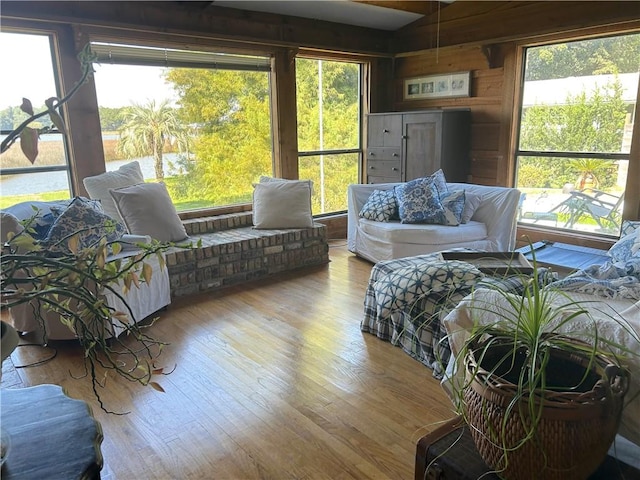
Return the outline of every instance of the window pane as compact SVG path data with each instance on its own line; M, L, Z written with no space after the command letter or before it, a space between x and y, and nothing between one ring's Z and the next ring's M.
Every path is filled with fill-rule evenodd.
M296 70L298 127L298 151L316 151L359 148L359 118L360 107L359 100L360 64L307 59L296 59Z
M312 214L320 214L330 212L342 211L347 209L347 186L352 183L358 183L358 175L359 153L350 153L348 154L334 154L304 157L299 157L299 177L305 179L311 179L313 182Z
M112 170L134 159L140 162L146 180L164 180L178 211L250 202L252 198L252 183L257 181L260 175L271 175L272 171L269 83L267 72L217 70L201 68L165 68L148 66L96 65L96 83L107 169Z
M328 153L321 155L299 157L299 178L314 180L314 190L312 204L313 214L320 214L347 210L346 199L347 185L359 182L360 151L339 153L335 150L358 150L360 146L360 65L356 63L339 62L310 59L296 59L297 110L298 118L298 144L299 152L312 152L323 151Z
M520 150L566 152L629 153L634 109L638 89L640 44L640 34L549 45L527 49L520 141Z
M35 113L46 110L45 100L51 97L59 96L56 85L51 50L51 39L50 35L0 32L0 51L2 51L3 64L7 67L0 76L0 140L4 140L9 132L17 127L29 117L20 109L23 97L29 99ZM38 156L33 164L23 155L19 139L4 153L0 155L0 169L4 172L0 177L0 190L2 194L2 208L21 201L61 199L70 197L70 188L66 152L62 135L58 133L42 134L38 142ZM59 171L32 173L6 174L5 169L32 169L41 167L61 167ZM29 128L40 129L53 126L48 114L29 124Z
M627 175L628 161L614 161L599 159L581 159L522 157L518 158L518 173L517 186L522 193L519 220L524 223L529 223L544 226L572 229L585 232L615 235L619 234L624 191Z
M519 142L516 185L523 193L520 211L520 222L601 234L619 235L621 213L626 185L639 75L640 33L613 37L561 43L528 48L526 54Z

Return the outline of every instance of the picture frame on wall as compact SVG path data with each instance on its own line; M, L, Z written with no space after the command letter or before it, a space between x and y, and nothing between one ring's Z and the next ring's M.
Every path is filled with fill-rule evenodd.
M450 74L442 74L406 79L404 83L404 100L431 98L439 98L470 97L470 89L471 71L465 72L458 72Z

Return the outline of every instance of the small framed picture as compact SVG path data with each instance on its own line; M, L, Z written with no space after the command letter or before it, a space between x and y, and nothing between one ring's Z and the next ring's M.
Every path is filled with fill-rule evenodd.
M405 101L411 99L457 97L466 97L470 96L470 81L471 77L470 72L456 72L458 73L433 75L405 80L404 97Z

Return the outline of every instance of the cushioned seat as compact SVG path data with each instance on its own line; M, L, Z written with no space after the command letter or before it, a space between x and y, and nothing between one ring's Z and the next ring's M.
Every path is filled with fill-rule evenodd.
M362 232L375 236L381 240L392 243L426 244L438 246L448 246L455 243L466 242L471 242L485 239L487 236L486 224L480 222L472 221L468 223L459 225L455 228L443 229L441 225L427 224L402 224L399 222L379 222L365 219L361 219L360 224Z

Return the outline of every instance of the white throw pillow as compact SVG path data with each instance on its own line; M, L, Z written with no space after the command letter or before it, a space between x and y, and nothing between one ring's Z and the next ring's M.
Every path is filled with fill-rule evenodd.
M311 200L312 182L308 180L300 181L277 181L254 184L253 203L253 219L254 227L258 229L305 228L313 226L313 219L311 211Z
M178 242L188 237L183 224L172 202L164 183L158 183L142 183L117 189L110 190L115 206L131 234L138 235L148 235L161 242Z
M462 214L461 223L468 223L479 206L482 201L482 195L475 193L470 192L466 191L464 208Z
M96 199L101 202L104 213L117 220L121 220L116 207L109 191L111 190L138 184L144 182L144 178L139 163L135 161L121 166L118 170L108 172L98 175L84 178L83 181L84 186L91 199Z

